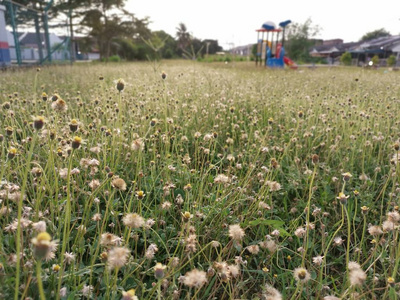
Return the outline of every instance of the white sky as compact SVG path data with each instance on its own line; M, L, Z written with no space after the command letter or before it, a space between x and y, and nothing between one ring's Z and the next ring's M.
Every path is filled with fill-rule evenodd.
M284 1L278 0L273 1L265 0L246 1L206 0L195 1L185 0L128 0L125 8L140 18L148 16L152 22L149 26L151 30L164 30L175 38L177 25L182 21L194 37L201 39L217 39L220 45L227 49L233 46L239 46L257 42L257 30L266 21L272 21L276 24L289 19L293 22L303 23L310 17L314 25L319 25L321 30L317 38L328 39L341 38L346 42L357 41L367 32L382 28L386 29L393 35L400 35L400 0L373 1L369 0L288 0Z

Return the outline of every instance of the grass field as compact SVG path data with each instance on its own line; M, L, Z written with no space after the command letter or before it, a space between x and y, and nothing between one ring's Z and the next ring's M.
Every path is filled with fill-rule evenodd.
M400 299L399 186L400 170L400 73L379 69L328 68L272 71L254 67L251 63L215 64L175 61L174 62L45 67L41 70L7 71L0 75L1 126L0 131L0 299L208 299Z

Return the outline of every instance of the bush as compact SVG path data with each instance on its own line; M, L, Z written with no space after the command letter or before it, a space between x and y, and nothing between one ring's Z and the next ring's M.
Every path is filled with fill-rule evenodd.
M118 55L113 55L112 57L111 55L108 59L109 62L120 62L121 60L120 56Z
M351 65L352 60L351 53L347 52L343 53L340 59L341 63L347 66Z
M378 66L379 64L379 57L380 56L376 55L372 57L371 61L373 62L373 66Z
M387 60L387 65L390 67L394 66L396 63L396 57L393 55L391 55Z

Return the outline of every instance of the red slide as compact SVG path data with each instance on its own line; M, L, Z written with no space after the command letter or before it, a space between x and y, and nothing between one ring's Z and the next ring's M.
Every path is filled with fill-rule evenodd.
M292 61L292 60L285 56L284 57L284 63L292 69L296 69L298 68L297 64Z

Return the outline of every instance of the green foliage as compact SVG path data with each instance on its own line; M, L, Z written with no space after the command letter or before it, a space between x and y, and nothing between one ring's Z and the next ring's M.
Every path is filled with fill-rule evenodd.
M381 37L391 36L390 32L389 32L383 28L380 29L379 29L369 32L365 34L361 37L360 41L365 41L375 39Z
M388 59L387 60L387 65L390 67L394 66L395 64L396 66L397 59L396 61L396 56L394 55L390 55Z
M359 292L360 299L396 299L397 286L389 284L400 277L399 218L396 195L399 176L399 106L392 100L398 98L398 74L369 72L359 68L322 68L301 72L279 72L257 68L252 64L199 64L194 61L164 61L159 64L167 75L155 74L148 63L100 64L78 64L71 66L3 72L0 81L1 162L0 175L0 273L1 299L39 299L56 299L61 287L69 299L114 299L131 298L134 288L139 299L172 299L176 290L180 299L266 299L271 296L284 299L323 299L328 294L345 300ZM208 272L208 277L195 287L187 274L195 269ZM305 268L308 282L296 282L296 270L300 266ZM38 238L42 229L53 239L42 244ZM127 47L138 46L128 40ZM358 280L354 285L354 266ZM190 278L197 283L200 276Z
M115 55L108 57L108 61L111 62L120 62L121 60L121 59L119 55Z
M288 55L291 59L301 61L308 62L312 61L308 50L316 43L311 39L317 35L320 29L318 25L314 25L309 17L303 24L297 23L293 23L288 26L287 33L287 41L285 45L285 49Z
M371 59L371 60L373 64L373 66L379 66L379 62L380 60L378 55L374 55Z
M340 62L344 65L348 66L351 65L352 61L352 57L350 52L346 52L342 54L340 58Z

